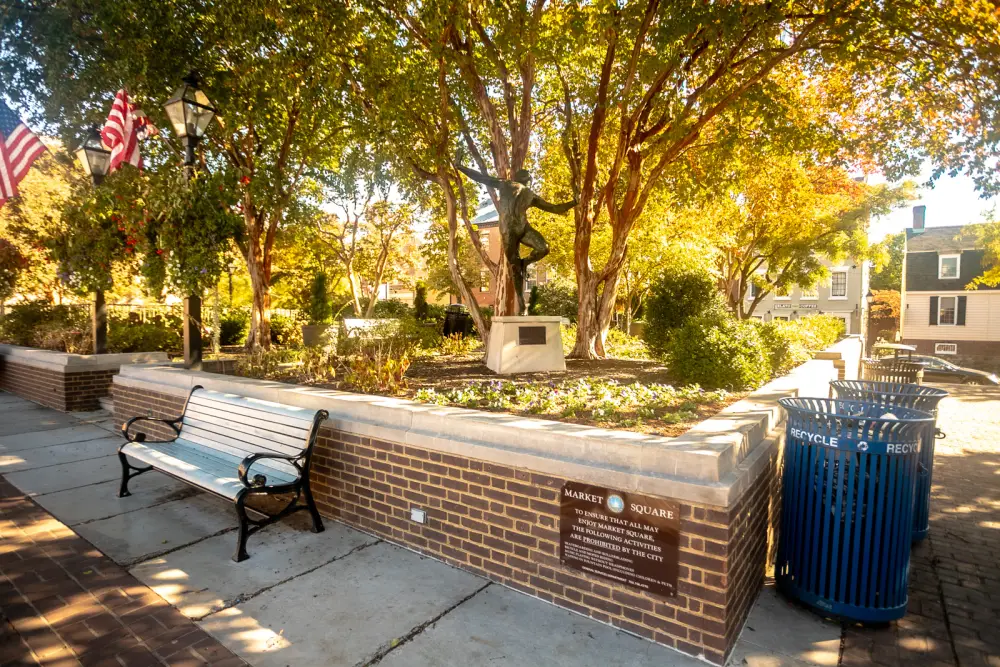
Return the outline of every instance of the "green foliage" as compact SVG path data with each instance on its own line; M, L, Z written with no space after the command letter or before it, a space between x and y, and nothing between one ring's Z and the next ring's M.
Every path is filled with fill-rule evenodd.
M670 385L637 383L621 384L613 380L589 380L568 380L560 383L537 382L517 383L507 380L478 381L459 388L446 390L422 389L416 392L415 400L435 404L573 419L615 427L631 427L647 422L655 426L697 421L699 407L712 406L729 401L732 397L726 390L707 391L697 386L675 387Z
M996 210L987 213L987 222L969 227L962 235L964 239L972 241L976 247L984 250L982 273L974 278L965 289L975 289L981 286L988 287L995 287L1000 286L1000 221L996 217Z
M47 302L37 301L24 304L7 307L6 317L0 318L0 342L17 345L73 352L88 352L91 347L89 310L85 307L53 306Z
M179 329L167 327L164 323L144 322L133 322L126 320L110 319L108 329L108 337L107 342L108 352L115 353L165 351L176 351L182 349L182 337Z
M246 337L249 326L250 314L246 308L229 308L224 310L220 318L220 345L228 346L235 345L241 345L246 342Z
M375 318L403 318L411 315L411 307L403 301L396 299L387 299L378 301L375 306L373 316Z
M807 344L805 333L795 322L788 322L775 320L766 323L752 319L751 323L756 326L767 355L771 374L775 376L784 374L808 360L811 356Z
M309 324L323 324L329 322L332 317L332 309L330 303L327 284L327 276L325 272L316 272L311 283L308 317Z
M772 375L776 376L784 374L807 361L816 353L835 343L844 333L845 327L842 319L829 315L815 315L792 321L773 320L769 322L752 321L757 328L767 354Z
M481 347L481 342L478 338L471 336L466 337L456 333L450 335L442 338L440 348L442 354L449 356L466 356L471 354Z
M5 239L0 238L0 303L11 297L15 291L19 276L29 263L16 246Z
M564 317L571 322L576 322L578 311L577 289L574 281L563 279L556 279L537 286L537 295L536 308L532 314Z
M845 325L842 319L831 315L819 314L797 319L794 324L801 328L806 338L806 348L813 352L823 350L836 342L845 334Z
M756 326L750 322L736 319L727 315L713 315L689 318L671 337L667 349L670 371L681 381L713 388L724 388L734 391L739 391L757 388L771 377L771 365L767 350Z
M336 378L336 367L338 359L336 353L336 346L328 344L303 348L299 356L301 379L308 382L329 382Z
M275 379L279 377L282 366L294 360L296 355L293 351L285 349L274 349L256 348L237 358L236 371L239 376L260 379Z
M605 340L605 351L610 358L625 359L646 360L651 358L650 352L644 341L640 338L629 334L613 326L608 331Z
M888 235L884 240L874 246L872 253L875 265L870 280L870 289L875 290L887 290L900 291L902 287L902 275L904 258L905 232Z
M418 281L415 286L415 290L413 303L414 315L418 320L425 321L429 319L429 305L427 299L427 285L422 281Z
M667 354L672 335L690 319L721 310L721 302L715 280L707 272L695 270L664 271L653 282L645 306L646 325L641 336L653 354L661 357Z
M539 297L537 284L530 289L529 298L527 306L529 315L539 315L538 305Z
M345 377L346 384L360 393L397 395L407 388L408 384L405 378L405 374L409 368L411 363L409 356L405 354L400 357L368 356L357 356L351 359Z
M271 325L270 329L271 343L286 347L297 348L303 345L301 329L303 322L299 317L272 313L271 318Z

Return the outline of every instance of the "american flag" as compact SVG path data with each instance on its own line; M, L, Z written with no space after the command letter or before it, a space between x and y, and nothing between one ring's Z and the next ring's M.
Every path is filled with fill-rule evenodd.
M25 176L32 164L46 149L41 141L20 119L17 114L10 109L2 99L0 99L0 208L9 199L18 194L18 185Z
M130 102L127 91L123 89L116 94L111 111L101 133L103 143L110 149L111 153L109 173L117 170L124 161L140 169L142 168L142 161L138 146L138 128L133 116L133 106Z

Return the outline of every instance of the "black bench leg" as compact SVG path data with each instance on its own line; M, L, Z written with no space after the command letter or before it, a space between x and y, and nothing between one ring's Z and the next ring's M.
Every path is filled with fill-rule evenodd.
M312 518L313 526L312 532L317 533L322 533L325 529L321 518L312 495L308 477L303 480L303 492L308 509Z
M122 477L118 497L121 498L127 497L131 495L128 489L128 483L131 476L130 471L131 467L123 453L119 452L118 454L122 469Z
M249 536L250 523L247 515L245 506L246 494L242 493L237 498L235 503L237 516L239 521L238 541L236 551L233 557L234 562L240 562L249 558L246 548L246 543Z

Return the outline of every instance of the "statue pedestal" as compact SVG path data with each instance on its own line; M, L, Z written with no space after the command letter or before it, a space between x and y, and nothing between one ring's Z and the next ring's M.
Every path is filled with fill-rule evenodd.
M566 367L562 345L560 328L561 318L556 316L499 316L492 319L486 362L488 368L499 374L564 371Z

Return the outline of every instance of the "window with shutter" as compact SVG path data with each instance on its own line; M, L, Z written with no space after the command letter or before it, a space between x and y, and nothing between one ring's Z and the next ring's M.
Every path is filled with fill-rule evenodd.
M936 326L938 323L938 297L933 295L930 299L929 325Z
M956 324L963 327L966 323L967 296L958 296Z

